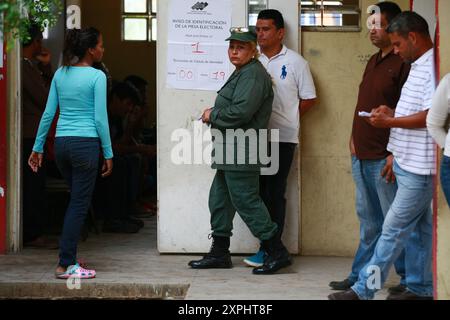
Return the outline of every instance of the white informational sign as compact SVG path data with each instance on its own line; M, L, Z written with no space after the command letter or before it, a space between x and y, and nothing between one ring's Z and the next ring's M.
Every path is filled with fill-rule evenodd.
M228 42L224 40L229 37L229 30L231 26L231 19L232 15L231 0L210 0L203 2L180 0L171 0L169 8L168 49L167 78L167 87L175 89L210 90L218 91L230 75L230 65L228 57Z

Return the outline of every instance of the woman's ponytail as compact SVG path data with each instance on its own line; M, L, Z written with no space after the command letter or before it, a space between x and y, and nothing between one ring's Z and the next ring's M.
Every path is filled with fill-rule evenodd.
M80 29L72 29L67 31L65 39L64 47L63 52L63 65L65 66L69 66L73 64L74 60L77 56L75 52L77 47L79 46L79 38L81 31Z
M65 38L65 42L63 52L63 66L70 66L76 63L80 60L83 59L89 49L97 46L99 40L100 32L96 29L92 27L82 29L74 29L68 30Z

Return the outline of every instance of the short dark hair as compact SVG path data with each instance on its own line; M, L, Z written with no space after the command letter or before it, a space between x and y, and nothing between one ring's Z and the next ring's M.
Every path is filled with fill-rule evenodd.
M395 3L390 1L386 1L375 4L375 5L380 8L380 13L385 15L387 22L389 23L398 15L402 12L400 7Z
M272 9L266 9L259 12L257 19L261 19L266 20L273 19L275 25L277 29L280 29L285 27L284 23L284 19L282 15L278 10Z
M22 43L23 46L26 47L30 46L36 39L42 39L43 37L42 33L42 29L36 22L32 21L30 21L27 30L29 38L28 37L23 40Z
M409 32L415 32L421 34L421 35L430 37L429 29L427 21L421 16L415 12L409 11L404 11L392 20L388 27L387 26L386 32L391 33L397 32L401 36L405 38L407 37Z
M129 99L133 102L134 105L139 105L140 103L140 97L139 93L135 87L125 82L121 82L114 85L111 92L111 96L117 96L120 100Z

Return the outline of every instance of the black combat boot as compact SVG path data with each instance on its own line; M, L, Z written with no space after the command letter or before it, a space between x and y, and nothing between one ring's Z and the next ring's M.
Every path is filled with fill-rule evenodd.
M226 237L212 236L213 240L211 248L208 254L207 254L202 258L204 259L191 261L188 264L191 268L196 269L221 268L232 268L232 263L230 254L229 250L230 242L230 238Z
M279 236L275 236L270 239L263 242L263 247L267 254L264 259L264 263L262 267L258 267L253 269L253 274L272 274L276 272L280 269L291 265L291 259L290 255L288 251L283 244Z

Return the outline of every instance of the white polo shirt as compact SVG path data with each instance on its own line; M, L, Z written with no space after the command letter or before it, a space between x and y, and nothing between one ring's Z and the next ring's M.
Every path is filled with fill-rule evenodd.
M444 155L450 158L450 130L448 130L448 117L450 113L450 72L441 81L434 94L432 106L427 115L427 126L428 130L435 141L441 148L444 148Z
M300 55L294 51L283 46L281 52L270 59L262 53L259 59L272 77L274 94L273 108L269 124L269 129L279 129L279 134L280 142L299 143L298 137L300 124L299 119L299 104L301 99L312 99L316 98L316 94L314 85L308 62Z
M393 154L396 161L403 170L420 175L426 175L435 174L435 145L431 136L426 128L411 129L397 128L391 128L389 142L387 149ZM435 89L434 54L432 48L411 64L411 69L407 80L402 89L400 98L395 111L395 117L403 117L411 115L430 109L432 105L432 100Z

